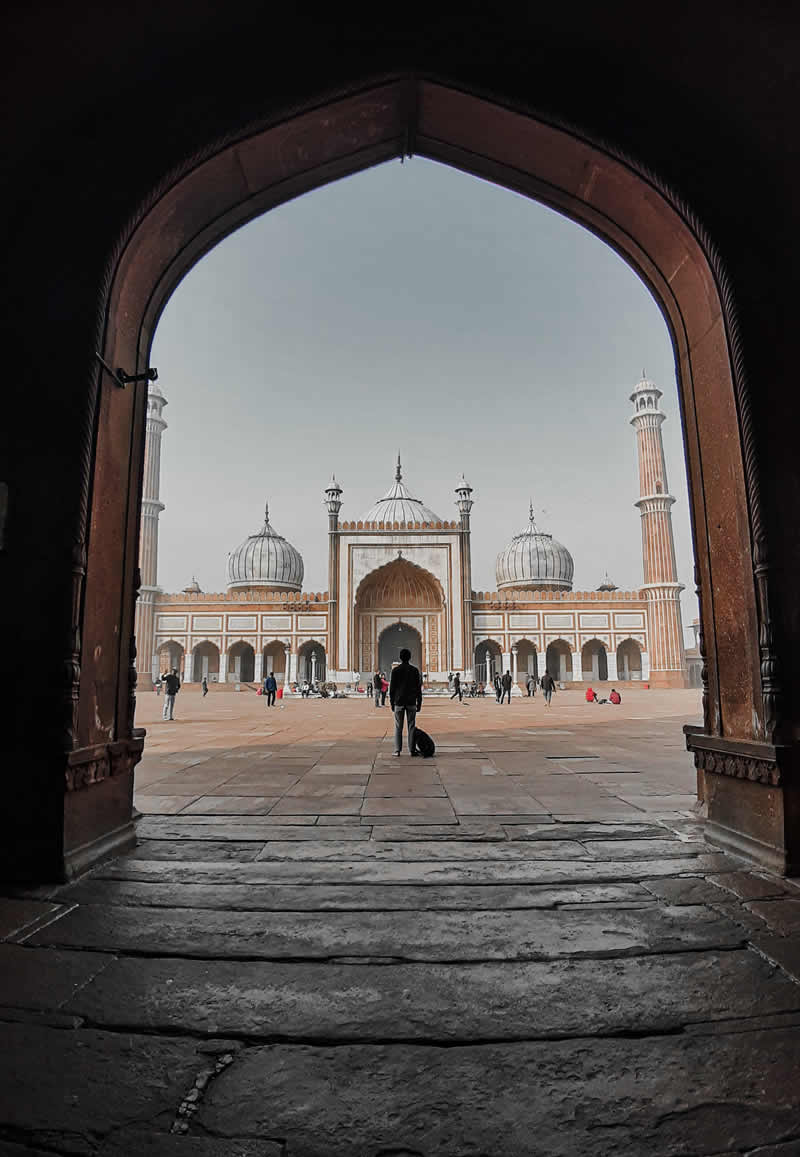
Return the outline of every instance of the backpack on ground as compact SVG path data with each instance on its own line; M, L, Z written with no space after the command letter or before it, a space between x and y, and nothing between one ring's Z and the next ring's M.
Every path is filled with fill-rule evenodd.
M429 734L418 727L415 730L415 750L425 758L433 757L435 753L435 743Z

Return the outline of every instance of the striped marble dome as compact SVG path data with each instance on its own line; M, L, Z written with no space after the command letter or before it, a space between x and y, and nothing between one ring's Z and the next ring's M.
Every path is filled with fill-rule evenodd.
M510 589L532 590L541 589L554 589L571 590L574 571L574 562L568 550L550 535L539 531L535 523L533 509L531 504L528 527L513 538L509 546L498 555L496 565L497 590Z
M416 498L412 497L402 480L402 472L400 458L398 454L394 483L390 490L360 517L363 522L406 523L437 523L443 520Z
M301 554L270 525L268 504L265 509L265 520L262 529L251 535L227 557L227 589L246 588L250 587L301 591L304 574L304 566Z

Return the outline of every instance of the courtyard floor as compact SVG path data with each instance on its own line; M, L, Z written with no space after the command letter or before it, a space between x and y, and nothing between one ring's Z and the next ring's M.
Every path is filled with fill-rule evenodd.
M138 848L69 886L8 890L0 905L0 1153L159 1157L500 1157L512 1155L783 1157L800 1154L800 888L707 847L694 804L694 774L680 728L699 717L698 693L629 691L620 707L586 704L579 691L559 693L548 711L540 697L511 702L428 700L419 721L438 743L434 760L394 758L391 713L362 700L295 700L270 710L254 693L213 689L205 700L194 688L179 694L175 722L161 722L162 698L140 695L137 723L148 727L147 751L137 774Z

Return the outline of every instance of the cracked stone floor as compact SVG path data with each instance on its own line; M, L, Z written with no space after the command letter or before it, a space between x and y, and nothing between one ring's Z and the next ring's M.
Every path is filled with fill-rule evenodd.
M137 785L139 847L69 886L6 889L0 904L0 1153L128 1157L506 1157L512 1155L783 1157L800 1154L800 888L707 847L693 804L693 773L680 726L698 716L696 692L630 692L620 708L584 704L578 692L562 692L548 712L540 698L505 704L428 700L420 721L439 743L435 760L393 758L389 711L361 701L293 701L271 711L253 694L215 690L204 700L192 689L179 694L177 720L160 722L161 699L142 695L137 718L150 730Z

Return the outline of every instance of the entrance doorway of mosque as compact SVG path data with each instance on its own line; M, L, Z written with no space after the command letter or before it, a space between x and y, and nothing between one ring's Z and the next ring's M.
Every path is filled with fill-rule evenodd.
M422 671L422 641L419 632L408 624L398 622L386 628L381 632L378 642L378 668L387 675L395 664L400 663L400 651L405 648L411 651L411 663Z
M607 681L609 676L607 654L605 646L598 640L591 640L585 644L582 650L582 676L584 681Z

